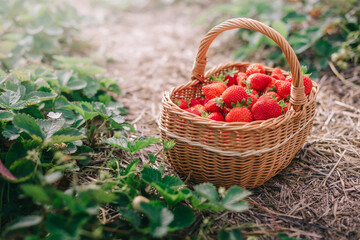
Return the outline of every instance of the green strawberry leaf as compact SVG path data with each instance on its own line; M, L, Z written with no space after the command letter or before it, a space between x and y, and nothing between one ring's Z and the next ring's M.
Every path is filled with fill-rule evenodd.
M194 186L194 190L203 197L210 201L214 202L218 202L219 200L219 196L217 191L215 187L210 183L204 183Z
M223 207L231 211L235 211L238 212L246 210L248 207L248 203L244 201L243 200L251 194L250 192L237 186L233 186L227 191L225 196L222 200Z
M28 115L22 114L17 114L19 115L15 115L13 119L13 125L20 130L22 130L30 135L34 140L38 141L42 141L43 137L42 131L34 119Z
M174 219L169 226L170 227L169 232L171 232L188 227L189 226L194 222L194 215L192 209L186 206L180 205L174 208L172 212L174 216Z
M23 131L18 129L12 125L8 125L4 127L3 126L3 130L2 135L6 138L10 140L10 141L13 140L17 139L20 135L20 133Z
M14 91L6 89L4 93L0 95L0 105L7 109L13 109L17 110L22 109L27 105L26 101L24 101L20 100L22 96L21 88L17 88L19 89L16 91Z
M0 121L11 121L13 119L14 113L13 113L9 111L4 111L0 110Z
M228 231L227 231L224 229L222 229L218 234L218 239L221 240L239 240L243 239L241 231L239 229L235 229Z

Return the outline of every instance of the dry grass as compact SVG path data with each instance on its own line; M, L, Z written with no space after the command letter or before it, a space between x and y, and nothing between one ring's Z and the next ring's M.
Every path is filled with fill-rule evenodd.
M254 189L250 199L253 203L250 210L242 214L231 214L219 217L210 233L224 224L224 217L229 225L251 222L258 224L251 234L267 238L279 231L288 232L291 236L312 239L360 239L360 89L351 85L360 85L360 67L354 67L341 75L330 72L320 74L317 112L312 133L303 149L299 152L289 167L261 187ZM86 27L86 38L97 40L99 46L98 59L106 57L113 59L112 63L105 64L111 75L120 78L120 84L125 93L120 99L130 110L127 120L135 126L139 135L150 136L160 134L156 122L161 104L161 96L162 92L188 80L197 45L205 31L202 26L192 26L192 22L205 10L198 5L192 5L179 3L172 6L157 8L146 11L120 12L119 15L99 24ZM231 34L225 34L215 41L209 55L210 60L209 65L231 60L235 41ZM80 3L84 12L98 13L100 18L106 15L105 9L92 9L85 1ZM117 214L110 209L104 209L103 221L107 221ZM189 231L194 233L202 222L198 222ZM159 150L159 146L155 146L148 150L155 152ZM167 166L165 171L173 173L171 167ZM83 181L94 181L87 176ZM100 162L105 156L99 156ZM147 158L141 154L140 158ZM184 179L188 176L180 176Z

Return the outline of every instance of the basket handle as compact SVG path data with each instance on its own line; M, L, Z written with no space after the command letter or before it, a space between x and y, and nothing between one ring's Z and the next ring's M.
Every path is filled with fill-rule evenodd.
M305 95L302 74L299 61L295 53L290 45L282 35L272 28L256 20L245 18L237 18L235 19L230 19L216 26L209 31L201 41L192 71L191 80L199 80L200 82L204 82L204 76L207 59L206 53L214 39L221 33L228 30L239 28L243 28L253 30L262 33L274 41L282 50L288 62L292 76L291 97L290 101L294 106L295 111L300 110L305 103Z

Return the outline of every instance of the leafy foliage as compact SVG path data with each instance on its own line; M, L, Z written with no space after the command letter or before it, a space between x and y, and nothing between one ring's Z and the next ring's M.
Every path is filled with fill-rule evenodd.
M15 0L0 0L0 61L3 68L7 70L23 66L30 62L34 62L38 63L47 59L51 59L51 55L62 53L65 46L71 46L74 41L77 28L80 18L77 14L76 10L69 5L55 0L29 0L25 1Z
M275 29L286 38L293 47L300 60L302 65L307 65L310 69L310 71L315 72L328 66L328 61L331 59L337 63L341 68L347 68L349 62L356 63L360 55L359 46L360 8L358 2L354 0L344 1L325 0L307 1L294 1L278 0L274 1L258 0L233 0L231 3L221 4L212 9L210 12L221 12L229 17L247 17L259 20L269 25ZM270 47L277 46L274 42L259 33L247 30L242 30L238 32L240 39L247 42L235 52L235 58L243 60L251 54L255 53L261 46ZM266 58L276 62L276 65L285 64L285 59L278 47Z

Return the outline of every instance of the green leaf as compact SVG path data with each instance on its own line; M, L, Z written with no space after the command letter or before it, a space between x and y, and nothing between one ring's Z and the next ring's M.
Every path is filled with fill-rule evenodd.
M23 184L21 187L21 188L25 194L33 198L33 199L42 203L49 203L51 200L43 186L30 184Z
M74 110L80 114L84 119L86 121L95 117L99 115L99 113L94 111L92 104L91 104L87 102L82 102L78 103L73 103L70 105L66 107L73 110Z
M71 78L69 82L67 83L67 87L72 90L79 90L84 89L87 85L86 81L84 81L79 79Z
M170 188L177 189L182 186L184 186L184 182L180 179L178 177L167 175L166 174L162 180L162 183L166 186Z
M164 149L164 151L168 151L172 149L174 147L175 143L173 140L168 141L164 139L165 140L162 140L163 145Z
M90 98L94 97L100 88L100 84L94 79L90 77L86 76L85 79L84 79L87 84L83 91L84 91L84 94L89 98Z
M31 215L32 216L27 216L21 217L11 224L6 228L5 232L7 232L23 228L25 228L37 225L41 223L43 219L41 216Z
M37 141L41 141L43 138L42 133L40 128L37 124L35 120L31 117L27 115L21 114L14 116L13 121L14 126L17 128L22 130L30 135L33 139Z
M61 87L65 87L70 79L73 73L73 71L72 70L68 71L62 70L58 70L60 71L56 71L55 73L58 79L58 81Z
M228 231L227 231L223 229L219 232L218 237L218 239L221 240L241 240L242 238L242 234L240 230L239 229L235 229Z
M8 111L1 111L0 109L0 121L11 121L13 118L14 114L12 112Z
M192 209L186 206L180 205L176 207L175 207L173 211L174 219L171 223L169 227L170 227L170 231L174 231L190 226L194 221L194 215Z
M151 137L147 138L143 137L142 137L135 139L131 144L131 152L133 153L137 152L142 149L149 146L150 145L154 144L159 142L160 140L159 138Z
M157 156L151 153L148 153L149 160L151 163L155 163L157 158Z
M239 201L242 201L251 194L250 192L238 186L232 186L226 193L225 197L223 198L222 203L226 209L233 210L234 207L235 209L238 205Z
M15 182L19 183L24 182L31 178L35 173L35 163L32 161L25 159L19 159L12 163L9 169L17 178L17 179Z
M51 139L50 143L52 144L59 143L63 143L70 142L83 139L85 136L83 132L77 129L73 128L64 128L66 129L61 129L53 134L50 139Z
M120 209L119 211L125 219L129 221L136 229L139 229L140 227L141 222L141 218L139 213L131 209Z
M155 169L149 168L144 168L142 171L142 177L148 184L153 183L157 183L161 182L161 172Z
M130 152L128 141L125 137L118 138L114 137L113 137L106 139L102 139L103 141L104 142L114 147L116 147Z
M210 183L204 183L194 186L195 191L199 194L205 198L210 201L217 202L219 201L219 198L218 193L215 187Z
M65 122L65 120L63 119L36 119L35 121L40 128L44 139L50 138L54 133L58 131L64 126Z
M170 211L166 208L150 203L141 202L140 204L141 210L147 217L150 221L151 235L154 237L159 238L164 237L167 233L169 228L169 224L173 221L174 217L174 216L171 211Z
M16 91L6 90L0 97L0 105L7 109L14 109L16 110L24 108L26 106L26 102L20 100L21 96L21 92L19 87L19 90L15 92Z
M18 138L20 135L21 131L20 131L12 125L8 125L4 127L3 126L3 130L2 135L6 138L10 140L14 140Z

